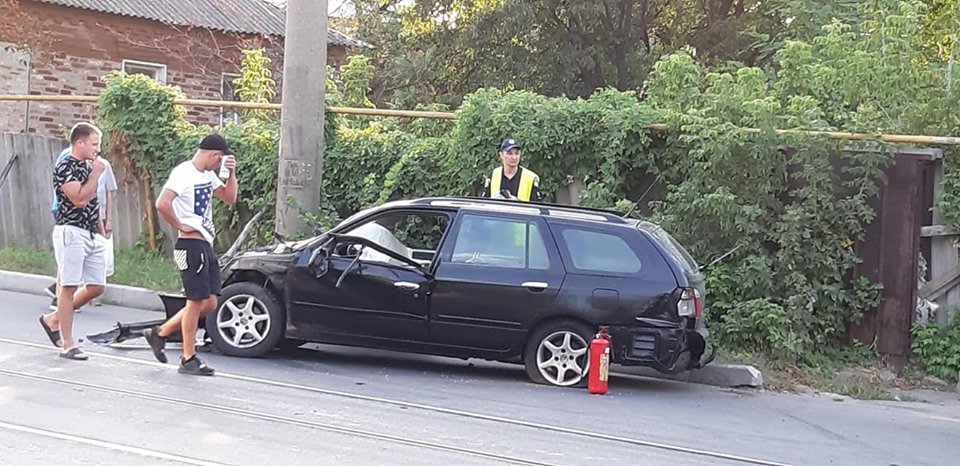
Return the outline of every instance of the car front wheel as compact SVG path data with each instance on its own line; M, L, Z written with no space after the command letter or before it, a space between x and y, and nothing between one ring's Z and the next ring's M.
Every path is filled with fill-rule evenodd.
M546 323L534 330L528 340L524 355L524 363L528 376L536 383L567 387L572 386L579 386L585 383L589 367L588 346L592 333L588 326L575 321L563 320Z
M206 317L206 331L213 342L224 354L242 357L259 357L266 354L277 346L283 336L285 329L285 314L273 294L259 285L249 282L240 282L229 285L223 290L217 310Z

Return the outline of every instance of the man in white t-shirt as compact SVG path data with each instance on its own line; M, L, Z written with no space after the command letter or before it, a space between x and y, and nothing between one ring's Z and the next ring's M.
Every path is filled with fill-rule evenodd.
M179 373L195 375L213 375L215 371L196 357L195 341L197 328L200 317L214 310L221 292L221 280L219 264L211 246L216 235L213 219L213 196L229 204L235 203L238 189L235 170L236 164L234 154L223 137L217 134L211 134L203 138L192 160L182 163L173 169L156 203L157 212L179 233L174 252L175 263L180 271L187 305L162 325L144 331L144 335L159 362L168 362L164 350L166 338L178 330L182 331L183 352ZM222 167L228 170L225 182L220 179L217 172Z

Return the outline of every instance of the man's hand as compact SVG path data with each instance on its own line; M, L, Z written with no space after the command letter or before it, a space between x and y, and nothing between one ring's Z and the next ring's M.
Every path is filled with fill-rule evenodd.
M228 156L224 156L223 162L223 166L228 169L231 174L234 174L236 170L236 158L233 156L226 155Z
M109 239L111 236L114 229L113 223L112 219L108 219L104 224L104 227L105 233L103 236Z
M105 170L105 165L99 156L91 161L91 166L92 172L98 174L102 174Z

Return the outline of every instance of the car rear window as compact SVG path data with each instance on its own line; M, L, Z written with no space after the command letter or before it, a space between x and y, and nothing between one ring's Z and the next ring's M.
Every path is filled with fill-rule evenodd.
M699 274L699 268L696 262L681 244L674 239L671 235L658 225L648 222L639 222L638 228L651 234L654 238L683 269L687 275L695 275Z
M635 274L641 271L641 262L637 255L623 239L615 235L568 227L562 230L562 235L572 261L575 268L584 271L625 274Z

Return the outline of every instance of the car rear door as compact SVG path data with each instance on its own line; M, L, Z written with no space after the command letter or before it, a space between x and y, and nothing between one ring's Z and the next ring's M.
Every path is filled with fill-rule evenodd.
M540 216L462 209L441 251L441 259L435 273L430 312L430 327L431 341L445 345L466 348L479 348L505 353L518 351L531 322L550 312L564 279L563 267L557 250L546 224Z
M677 322L676 307L669 302L678 285L677 280L668 264L649 240L627 225L606 225L550 219L549 226L556 240L567 269L567 274L560 300L565 311L591 322L602 324L632 326L642 323L673 326Z

